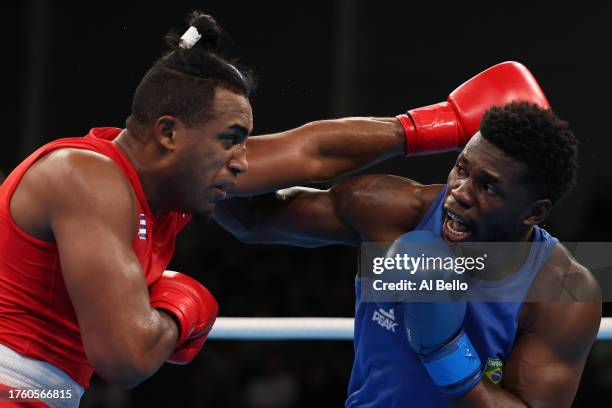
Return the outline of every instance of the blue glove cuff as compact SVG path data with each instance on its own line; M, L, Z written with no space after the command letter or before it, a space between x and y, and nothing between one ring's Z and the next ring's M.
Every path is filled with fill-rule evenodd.
M450 342L441 348L425 356L420 357L427 371L435 384L440 387L442 391L453 396L458 396L463 395L471 390L480 380L482 374L481 367L481 363L476 351L469 339L462 329L459 334Z

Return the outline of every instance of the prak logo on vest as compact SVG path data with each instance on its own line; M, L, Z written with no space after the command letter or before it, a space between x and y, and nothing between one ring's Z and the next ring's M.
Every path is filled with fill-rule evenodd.
M394 309L390 309L386 311L381 308L373 312L372 321L375 321L379 325L384 328L394 333L396 332L395 330L398 325L395 320Z

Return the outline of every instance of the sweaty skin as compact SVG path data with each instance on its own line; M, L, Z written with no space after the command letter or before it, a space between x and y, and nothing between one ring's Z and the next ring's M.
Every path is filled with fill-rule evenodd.
M560 242L533 282L528 299L551 299L551 301L525 302L519 316L518 337L507 362L503 388L482 381L466 395L453 401L457 407L514 407L537 406L549 407L570 406L575 396L588 353L595 339L601 319L601 296L599 287L590 272L572 258ZM423 185L408 179L387 175L366 175L347 179L329 190L317 190L297 187L280 191L274 195L227 200L216 207L214 218L240 239L248 243L275 243L311 247L333 244L357 246L362 242L392 242L400 235L414 229L438 195L442 185ZM545 218L551 207L550 200L535 200L520 181L525 167L476 134L459 156L447 180L448 189L444 199L444 208L456 212L470 228L457 226L446 214L443 235L447 240L494 241L522 241L530 239L533 227Z

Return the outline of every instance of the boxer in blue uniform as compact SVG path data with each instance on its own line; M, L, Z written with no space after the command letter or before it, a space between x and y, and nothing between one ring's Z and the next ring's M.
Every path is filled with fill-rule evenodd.
M516 302L466 302L463 308L450 309L454 303L422 305L418 312L426 315L419 325L413 325L411 302L387 304L360 301L360 278L356 278L355 359L348 390L347 407L393 407L450 406L479 407L570 406L576 393L587 356L596 336L601 317L601 295L598 285L589 271L574 260L563 245L538 225L544 221L553 207L574 186L577 167L577 142L567 124L550 111L528 103L513 103L488 110L479 130L459 155L445 185L423 185L411 180L389 175L367 175L350 178L325 191L306 188L281 189L277 194L228 200L217 207L214 218L246 243L277 243L314 247L330 244L358 245L362 242L416 241L410 234L425 234L445 242L520 242L531 243L502 278L486 289L495 296L495 290ZM429 339L428 348L415 344L413 337ZM436 323L435 331L422 322ZM459 356L457 349L469 350Z

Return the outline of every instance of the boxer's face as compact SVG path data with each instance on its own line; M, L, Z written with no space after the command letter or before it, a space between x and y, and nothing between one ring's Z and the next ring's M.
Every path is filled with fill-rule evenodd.
M534 199L533 193L523 179L527 166L507 156L498 148L484 139L478 132L462 151L448 177L448 187L444 200L444 209L443 236L447 241L496 242L521 240L533 220L532 214Z
M228 191L233 188L240 173L247 171L246 139L253 126L251 106L247 98L224 89L217 88L212 116L206 123L190 127L183 127L177 134L176 148L174 158L174 179L179 186L180 206L186 212L203 215L210 214L217 202L225 198Z

